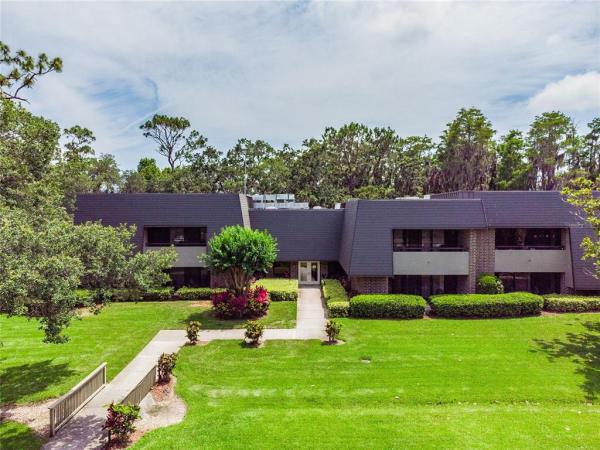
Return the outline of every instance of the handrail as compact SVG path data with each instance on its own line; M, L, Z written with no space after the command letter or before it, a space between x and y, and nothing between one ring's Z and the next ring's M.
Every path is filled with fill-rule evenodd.
M155 383L157 378L157 365L154 365L146 375L142 379L125 397L122 401L123 404L138 405L151 389Z
M68 392L59 398L48 407L50 418L50 436L52 436L65 424L106 385L106 363L105 361Z

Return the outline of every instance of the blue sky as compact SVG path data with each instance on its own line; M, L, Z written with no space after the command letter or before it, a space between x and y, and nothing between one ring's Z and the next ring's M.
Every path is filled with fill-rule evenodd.
M156 112L185 116L215 147L226 151L240 138L263 139L277 146L287 143L298 147L305 138L319 136L326 127L357 121L373 126L390 126L403 135L426 134L436 138L460 107L478 106L491 119L500 136L512 127L525 130L536 114L557 108L571 115L581 130L600 112L600 2L409 2L404 3L222 2L196 2L46 3L1 1L0 38L12 47L64 58L64 73L49 75L30 92L31 110L57 121L64 128L78 123L95 131L97 153L113 153L123 168L133 168L141 157L154 156L153 145L140 135L139 124Z

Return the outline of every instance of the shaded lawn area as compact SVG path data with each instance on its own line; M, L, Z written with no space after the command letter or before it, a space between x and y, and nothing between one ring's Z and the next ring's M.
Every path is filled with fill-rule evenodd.
M398 321L342 319L344 346L325 346L316 341L268 341L263 348L243 348L236 342L215 342L203 347L185 347L176 369L178 394L187 402L188 411L183 423L148 433L133 448L142 449L241 448L600 448L600 401L600 314L569 314L560 316L494 320L441 320Z
M2 421L0 424L0 448L3 450L36 450L40 448L43 442L42 438L36 435L25 425L11 421Z
M147 343L160 329L183 329L189 320L200 320L203 329L241 327L243 321L223 321L213 318L206 306L193 306L193 302L171 301L167 302L114 303L104 308L100 314L85 317L81 320L74 320L65 333L71 338L67 344L46 344L42 342L43 334L38 328L38 322L21 317L0 317L0 403L24 403L56 397L65 393L102 362L108 362L107 372L109 379L115 376ZM294 327L296 315L296 303L271 303L269 315L262 320L269 327Z

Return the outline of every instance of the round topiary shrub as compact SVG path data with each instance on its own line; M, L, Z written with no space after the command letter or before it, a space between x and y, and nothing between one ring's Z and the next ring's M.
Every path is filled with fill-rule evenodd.
M477 293L482 294L491 294L491 295L504 293L504 287L502 282L499 278L492 274L481 274L478 278L476 287Z

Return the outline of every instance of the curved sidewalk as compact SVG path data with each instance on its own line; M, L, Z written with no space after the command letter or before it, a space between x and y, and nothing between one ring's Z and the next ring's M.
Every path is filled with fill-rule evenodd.
M185 330L161 330L155 336L129 364L86 405L41 448L45 450L69 450L98 449L102 448L106 439L102 427L105 421L107 405L113 401L117 402L122 400L142 379L155 364L162 353L171 353L179 350L187 341ZM324 331L326 320L319 286L313 287L300 287L297 305L297 321L295 329L264 329L264 340L294 340L323 339L327 336ZM244 338L244 329L227 329L225 330L204 330L200 332L200 342L208 342L214 340L240 340Z

